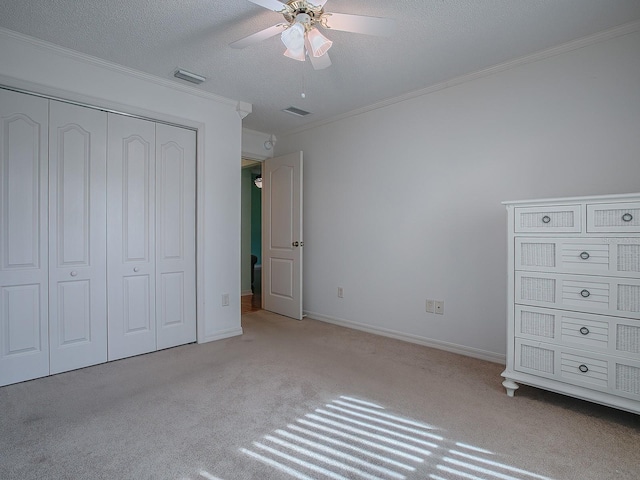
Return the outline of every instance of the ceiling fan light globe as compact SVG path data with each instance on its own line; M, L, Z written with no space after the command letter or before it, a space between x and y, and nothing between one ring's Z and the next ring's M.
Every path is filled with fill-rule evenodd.
M304 26L300 23L296 22L288 28L281 33L281 39L284 45L289 49L293 51L297 51L304 48L304 40L305 30Z
M317 28L313 28L307 33L307 37L311 50L311 54L315 57L320 57L326 53L332 46L333 42L325 37Z
M302 49L293 51L295 50L287 49L284 53L284 55L295 60L301 61L305 61L305 51L303 47Z

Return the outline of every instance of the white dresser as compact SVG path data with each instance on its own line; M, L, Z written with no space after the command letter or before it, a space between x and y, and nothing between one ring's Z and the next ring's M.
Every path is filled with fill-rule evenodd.
M502 374L508 395L513 396L519 382L640 414L640 194L587 197L505 202L508 214L508 313L506 370Z

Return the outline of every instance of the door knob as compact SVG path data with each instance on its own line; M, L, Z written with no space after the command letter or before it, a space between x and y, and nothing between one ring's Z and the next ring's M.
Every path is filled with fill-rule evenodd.
M292 245L293 247L297 247L301 244L297 241L293 242L292 241Z

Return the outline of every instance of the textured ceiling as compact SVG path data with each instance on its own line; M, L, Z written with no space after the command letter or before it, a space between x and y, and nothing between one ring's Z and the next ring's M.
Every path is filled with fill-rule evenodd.
M279 134L413 91L417 90L623 24L640 19L640 0L328 0L325 11L394 18L399 26L392 39L335 31L325 33L335 43L329 52L334 65L324 70L314 71L309 62L298 62L282 56L284 49L278 36L242 50L229 48L230 43L281 21L283 16L243 0L3 0L0 4L0 26L81 52L171 80L176 66L206 76L208 81L195 88L253 104L253 112L243 120L244 127L262 132ZM295 117L280 111L292 105L313 113L305 118Z

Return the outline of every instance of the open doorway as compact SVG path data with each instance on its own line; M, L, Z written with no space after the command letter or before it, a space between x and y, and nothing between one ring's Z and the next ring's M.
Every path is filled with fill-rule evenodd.
M241 234L241 313L243 314L262 309L262 192L259 180L262 174L262 164L258 161L242 159L242 189Z

